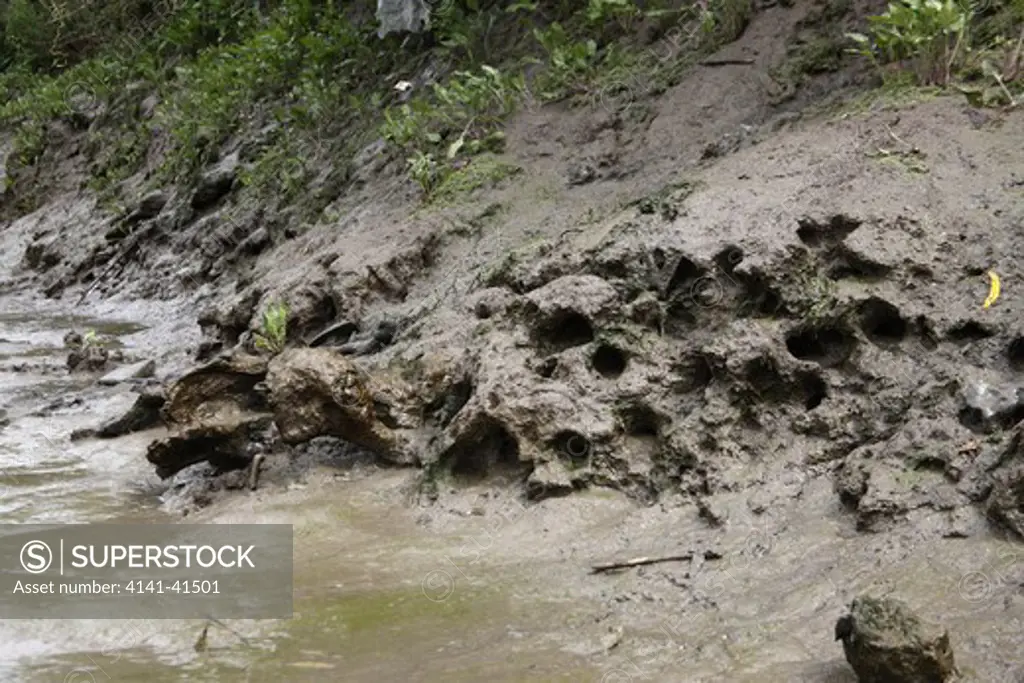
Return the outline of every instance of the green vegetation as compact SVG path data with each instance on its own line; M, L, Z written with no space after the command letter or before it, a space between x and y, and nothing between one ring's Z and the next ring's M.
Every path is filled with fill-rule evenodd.
M852 51L865 57L878 68L884 80L903 80L908 73L913 85L956 86L975 106L1016 105L1021 88L1020 81L1024 43L1024 1L1012 0L983 7L961 0L899 0L891 3L885 13L868 18L868 33L849 33L848 37L856 46ZM896 65L895 69L884 69L885 65Z
M968 48L967 33L972 11L953 0L900 0L891 4L883 15L869 17L870 36L852 32L849 37L859 45L858 52L876 63L905 62L921 82L927 84L949 84L954 67L961 67Z
M7 165L18 210L31 210L46 191L46 151L77 135L88 164L89 184L105 205L130 204L122 182L146 167L149 186L190 185L207 165L241 144L244 192L301 207L300 220L315 219L343 190L357 152L380 136L387 142L387 154L399 159L427 201L450 200L514 174L514 168L495 159L504 149L503 123L519 108L557 100L601 106L630 118L647 116L644 100L675 84L698 57L741 35L754 13L753 0L560 0L451 0L434 9L431 36L376 36L375 0L340 3L329 0L56 0L0 0L0 125L14 130L14 153ZM980 103L1013 102L1019 89L1024 1L1016 0L973 11L953 0L897 0L885 14L872 18L867 33L854 35L857 50L881 68L894 61L922 82L953 82ZM792 58L793 80L838 67L836 31L829 29L805 38ZM849 5L834 0L820 23L836 27ZM333 169L328 182L322 182L324 168Z
M334 197L301 202L317 167L347 165L356 152L381 133L428 200L466 192L515 172L485 158L503 151L502 124L510 114L526 104L568 98L581 101L613 100L620 107L671 83L699 53L738 36L754 11L750 0L712 0L708 3L620 0L571 0L557 3L499 0L456 0L442 4L433 17L433 39L376 36L375 1L283 0L256 4L250 0L62 0L48 4L25 0L0 0L0 124L15 130L11 175L21 211L30 210L46 189L40 181L16 183L23 171L41 163L50 144L59 144L58 123L84 135L91 187L115 205L122 181L148 166L150 186L193 183L199 171L235 142L258 138L259 144L246 149L242 184L261 197L301 204L314 218ZM673 49L660 53L630 45L642 23L670 36ZM396 84L407 79L409 92L396 92Z
M262 315L261 326L260 330L254 333L256 348L276 355L284 350L287 339L287 330L288 306L282 303L274 303L269 305Z
M105 346L105 342L97 333L95 329L87 329L82 338L82 347L84 351L91 348L101 348Z

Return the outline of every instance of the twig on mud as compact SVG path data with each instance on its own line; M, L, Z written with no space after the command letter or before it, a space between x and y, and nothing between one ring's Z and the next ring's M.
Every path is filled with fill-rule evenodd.
M265 454L261 452L256 454L251 461L250 470L248 481L249 489L253 491L257 490L260 472L260 468L265 458Z
M247 646L251 646L251 642L238 632L220 620L211 616L207 616L207 622L204 626L203 631L196 643L195 648L198 651L205 650L207 641L207 633L210 623L215 623L236 637Z
M639 557L619 562L615 562L593 565L591 569L592 574L602 573L619 569L623 569L660 563L690 561L694 559L696 553L688 552L683 554L666 556L648 557ZM712 550L708 550L703 552L703 558L707 560L720 559L721 557L720 553Z
M908 148L908 152L907 153L915 155L920 153L919 148L906 142L896 135L892 128L887 125L886 127L889 135L894 141Z
M751 65L755 64L755 59L708 59L697 63L702 66L712 67L717 66L740 65Z
M193 646L194 651L199 652L203 652L207 650L208 636L208 631L210 623L208 620L204 625L201 633L195 642Z

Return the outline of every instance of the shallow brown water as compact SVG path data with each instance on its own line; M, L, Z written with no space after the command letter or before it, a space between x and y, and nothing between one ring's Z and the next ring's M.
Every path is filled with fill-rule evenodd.
M213 624L206 653L197 654L192 647L204 623L197 620L0 620L0 679L7 681L233 681L412 680L582 680L587 673L557 648L537 641L538 625L562 616L516 596L515 575L438 600L427 599L422 585L437 537L419 530L404 517L387 518L385 502L368 489L370 506L355 507L346 501L344 489L318 485L297 488L272 511L273 503L241 497L232 505L191 522L292 522L296 530L295 616L292 620L230 623L234 633ZM12 422L0 432L0 523L156 522L179 519L162 510L156 478L142 456L153 432L109 441L68 441L68 433L128 407L132 397L125 389L91 388L90 378L70 378L60 371L13 372L11 366L25 361L63 364L62 336L67 329L93 328L105 334L123 334L128 347L140 325L82 318L46 318L26 313L0 314L0 362L4 363L0 395ZM82 404L56 408L43 417L31 414L59 399L82 395Z

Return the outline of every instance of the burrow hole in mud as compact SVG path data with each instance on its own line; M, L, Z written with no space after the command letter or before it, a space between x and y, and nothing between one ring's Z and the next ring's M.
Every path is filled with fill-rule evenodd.
M687 288L701 276L703 271L695 262L684 256L680 256L676 264L671 277L665 291L667 296L678 290Z
M551 316L535 329L535 337L538 343L557 352L592 342L594 338L594 330L589 320L580 313L573 311L561 311Z
M443 428L447 426L469 401L474 390L474 385L471 379L465 378L458 382L445 394L434 400L427 408L428 413L435 422Z
M655 248L652 253L652 256L655 267L659 270L663 269L667 261L666 255L663 249L659 248Z
M851 279L866 281L877 281L887 276L893 270L889 266L866 258L840 245L831 252L829 259L829 264L826 272L828 277L834 280Z
M983 340L992 337L995 333L987 327L973 320L969 320L956 325L947 332L947 338L955 343L962 344L966 344Z
M914 332L924 350L933 351L939 346L939 337L932 324L924 315L916 317L913 326Z
M702 354L697 354L681 360L675 367L675 375L680 379L674 386L675 390L682 393L688 393L702 390L712 383L714 374L710 360Z
M649 406L641 404L635 404L624 407L618 411L626 435L634 438L657 439L661 433L663 418Z
M991 433L994 426L986 418L981 410L965 405L960 409L958 416L960 423L965 427L978 434ZM1014 409L998 416L994 424L1004 430L1012 429L1024 420L1024 405L1017 405Z
M625 370L628 363L627 355L621 350L609 344L600 344L591 357L591 362L594 369L602 376L608 378L618 378Z
M452 476L460 479L473 480L480 480L496 474L504 474L521 470L522 464L519 460L519 448L518 443L503 426L496 422L489 422L479 425L472 437L453 447L446 455L444 459Z
M786 401L789 397L789 393L786 388L786 383L780 372L776 359L768 355L763 355L749 361L744 365L743 376L749 386L755 393L758 399L762 401Z
M768 317L774 317L784 312L784 305L782 299L776 291L760 276L736 274L736 276L742 284L744 292L738 312L739 316Z
M554 356L549 357L544 359L536 365L536 370L538 375L546 379L550 379L554 374L558 366L558 358Z
M897 345L903 341L907 333L908 325L895 306L879 298L873 297L860 304L860 326L866 337L873 343L880 346L888 346Z
M837 244L841 242L861 225L862 221L843 215L835 215L829 219L826 224L809 218L798 219L797 235L801 242L810 247L815 247L825 244Z
M555 435L549 445L561 458L566 459L574 466L581 466L587 462L592 452L592 446L589 439L580 433L570 430L562 430Z
M732 274L735 269L742 261L744 257L744 252L740 247L733 245L729 245L719 252L713 259L718 268L727 274Z
M830 325L801 328L790 333L786 339L786 346L790 353L797 359L814 362L824 367L831 367L840 365L847 360L855 348L856 340L850 332L838 326Z
M1011 369L1018 371L1024 371L1024 336L1019 336L1011 341L1007 349L1007 355Z
M810 373L802 373L799 378L800 385L802 392L804 405L807 410L813 410L822 404L828 398L828 389L826 383L818 374Z

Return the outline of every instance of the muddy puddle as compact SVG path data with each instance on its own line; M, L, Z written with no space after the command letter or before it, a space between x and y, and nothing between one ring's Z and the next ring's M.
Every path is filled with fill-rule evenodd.
M212 623L204 651L195 651L202 620L0 620L0 680L15 683L133 681L582 681L790 681L854 683L833 633L835 621L857 590L896 594L951 628L958 661L968 681L1023 681L1024 557L1019 545L982 533L966 538L943 538L944 513L923 512L889 533L857 535L824 476L800 475L764 514L752 515L742 492L720 500L729 522L712 529L689 504L673 502L640 508L615 492L594 491L523 507L511 491L443 488L439 504L418 506L407 495L416 473L366 466L343 470L319 466L293 479L227 497L184 520L205 523L292 523L295 530L294 619ZM10 422L0 430L0 523L113 521L140 523L183 519L166 508L161 485L142 455L155 431L110 441L69 441L68 434L124 410L134 397L125 387L102 387L62 372L61 338L71 324L119 335L126 350L151 345L153 326L5 312L0 318L0 403ZM709 558L592 576L591 564L616 559L710 549ZM43 363L33 371L15 371L16 364Z

